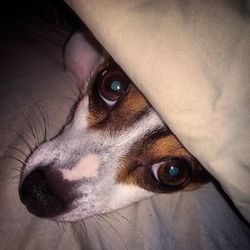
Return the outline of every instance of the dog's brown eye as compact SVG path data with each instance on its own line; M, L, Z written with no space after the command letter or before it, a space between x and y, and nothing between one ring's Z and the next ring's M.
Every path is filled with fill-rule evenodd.
M106 70L102 72L98 80L99 80L98 87L99 94L102 99L107 105L111 106L115 104L119 99L122 96L126 93L129 85L129 79L121 70L117 69L115 70Z
M185 160L179 159L168 159L168 160L153 164L151 169L154 176L157 181L161 184L171 186L183 186L187 184L191 179L191 172L188 164Z

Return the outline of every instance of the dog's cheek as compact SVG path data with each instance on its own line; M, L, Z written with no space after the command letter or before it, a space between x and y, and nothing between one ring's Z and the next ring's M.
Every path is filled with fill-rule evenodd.
M121 184L115 184L110 194L109 201L107 204L107 207L112 210L120 209L138 201L145 199L153 195L153 192L148 191L138 186L130 184L123 184L119 183Z

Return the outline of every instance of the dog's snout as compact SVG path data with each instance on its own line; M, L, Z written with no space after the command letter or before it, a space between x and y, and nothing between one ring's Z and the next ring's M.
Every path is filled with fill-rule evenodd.
M40 217L53 217L58 215L62 213L67 210L67 202L61 197L60 192L53 186L59 183L53 183L53 177L54 173L52 171L48 171L49 166L45 167L40 167L36 169L27 176L24 180L20 189L20 198L30 212Z

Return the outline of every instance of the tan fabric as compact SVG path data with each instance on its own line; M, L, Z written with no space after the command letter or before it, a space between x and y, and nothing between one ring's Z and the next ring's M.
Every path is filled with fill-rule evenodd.
M152 1L134 0L130 1L104 0L97 1L68 0L66 1L90 28L98 39L144 93L184 144L219 181L245 217L250 221L250 72L250 13L248 1L180 1L172 0Z

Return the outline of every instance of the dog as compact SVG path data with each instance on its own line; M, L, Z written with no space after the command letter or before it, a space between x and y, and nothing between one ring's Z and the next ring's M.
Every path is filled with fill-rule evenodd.
M72 116L57 136L41 144L31 155L27 160L22 172L19 190L20 199L31 213L40 217L50 218L59 221L74 221L97 214L102 214L125 207L133 203L149 197L156 193L169 193L181 190L192 190L197 188L208 181L207 172L201 165L184 147L116 62L101 48L88 37L78 32L73 35L65 47L65 56L66 66L81 86L82 92Z

